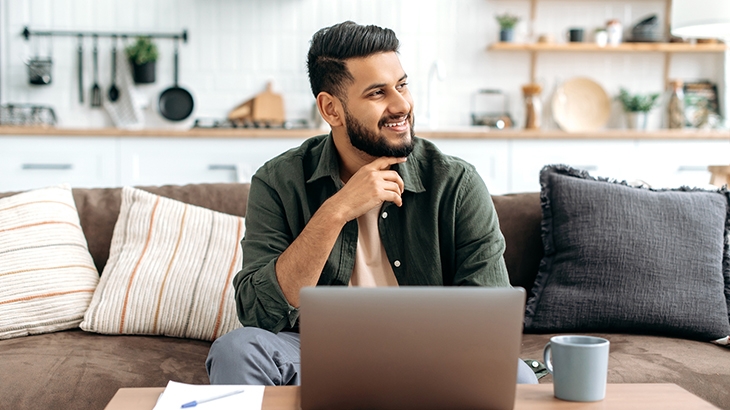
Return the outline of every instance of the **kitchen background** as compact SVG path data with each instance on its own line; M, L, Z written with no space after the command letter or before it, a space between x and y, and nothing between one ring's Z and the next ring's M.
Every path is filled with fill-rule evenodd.
M286 116L288 120L309 119L314 99L309 89L305 64L310 37L317 29L348 19L393 28L401 40L401 57L414 96L419 124L425 124L429 93L433 96L431 125L438 128L469 126L478 89L501 89L508 97L509 111L519 126L525 121L521 87L530 80L530 56L528 52L487 51L488 45L498 40L499 28L494 16L507 12L520 16L515 42L534 41L534 36L546 34L563 43L569 27L584 27L587 41L592 41L593 30L612 18L622 21L626 38L632 25L655 13L662 28L666 25L666 0L537 0L535 26L529 27L530 0L90 0L0 0L0 103L34 103L53 107L60 127L83 128L111 127L113 123L104 109L90 108L88 94L83 105L78 102L77 39L73 37L35 37L27 40L20 34L27 25L32 30L116 31L133 32L188 32L189 40L180 46L179 84L189 90L195 99L195 112L183 122L168 122L156 112L159 93L173 84L173 42L168 39L156 39L161 54L157 64L157 81L153 84L136 86L144 108L145 128L189 128L194 118L224 118L233 108L264 90L267 82L273 81L275 91L284 97ZM535 77L543 86L542 98L546 101L559 83L574 76L587 76L599 82L610 95L617 95L620 86L635 92L663 92L665 88L663 73L665 61L663 53L558 53L538 53ZM723 83L723 53L677 53L672 56L668 77ZM53 57L53 79L50 85L29 85L25 61L37 55ZM99 78L104 97L111 83L111 39L99 39ZM84 40L84 83L88 92L92 84L91 37ZM619 104L615 102L608 128L625 127ZM662 109L655 109L650 118L649 128L660 128L665 120ZM556 128L547 120L542 128ZM433 69L440 60L439 72Z

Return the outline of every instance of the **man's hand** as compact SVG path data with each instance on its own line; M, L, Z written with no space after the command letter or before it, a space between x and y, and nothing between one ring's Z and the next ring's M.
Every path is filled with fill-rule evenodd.
M397 172L389 169L392 164L405 162L406 158L381 157L362 167L351 177L340 191L322 204L312 217L300 234L281 255L276 264L276 273L279 284L289 303L295 307L299 307L299 290L305 286L315 286L327 259L341 230L346 223L362 215L386 201L394 202L397 206L402 206L402 194L404 190L404 184Z
M382 157L362 167L351 177L340 191L323 204L331 214L342 218L343 224L360 216L387 201L395 203L398 207L402 206L402 194L404 190L404 182L397 172L389 169L394 164L406 162L406 158Z

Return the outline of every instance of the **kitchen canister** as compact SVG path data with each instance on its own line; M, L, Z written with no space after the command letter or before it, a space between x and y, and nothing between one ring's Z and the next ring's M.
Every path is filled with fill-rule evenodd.
M542 105L540 97L542 87L538 84L534 83L530 83L523 86L522 88L525 106L525 129L540 129L541 125Z
M606 25L607 39L609 45L615 46L619 45L622 41L623 35L623 27L620 21L616 19L612 19L607 21Z

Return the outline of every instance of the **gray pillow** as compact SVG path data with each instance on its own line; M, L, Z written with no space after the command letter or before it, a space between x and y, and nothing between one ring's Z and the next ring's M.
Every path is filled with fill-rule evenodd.
M727 190L709 191L686 188L663 190L632 187L622 183L592 177L586 172L559 165L545 167L541 172L542 234L545 253L525 312L525 330L529 332L616 332L661 334L707 341L730 336L730 263L728 257L728 230L730 226L730 196Z

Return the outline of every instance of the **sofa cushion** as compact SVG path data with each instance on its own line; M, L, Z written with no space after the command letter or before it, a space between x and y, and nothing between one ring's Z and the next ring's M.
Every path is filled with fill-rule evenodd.
M63 185L30 191L0 199L0 339L50 332L77 327L86 311L99 278L84 237L70 187Z
M109 258L88 310L80 327L84 330L108 334L146 334L212 340L240 326L234 303L232 279L242 263L239 243L244 233L243 218L217 212L156 195L126 186L122 192L122 205L114 230Z
M208 384L205 362L211 343L206 341L156 336L131 335L114 337L72 329L54 333L0 341L0 391L3 401L0 408L7 409L39 410L60 409L104 409L120 387L163 387L171 380L195 384Z
M79 212L82 227L98 272L103 272L109 253L113 231L119 212L121 204L121 188L74 188L73 193L77 208ZM224 213L244 217L246 208L249 189L249 183L217 183L213 184L192 184L181 186L174 185L139 187L141 189L161 196ZM0 193L0 197L7 194Z
M684 188L676 190L658 190L630 187L625 184L591 177L587 173L564 166L547 166L541 172L543 220L542 229L545 254L527 306L525 320L526 330L536 332L601 331L663 334L709 341L727 337L730 333L728 306L730 298L730 281L727 239L730 209L727 190L707 191Z

